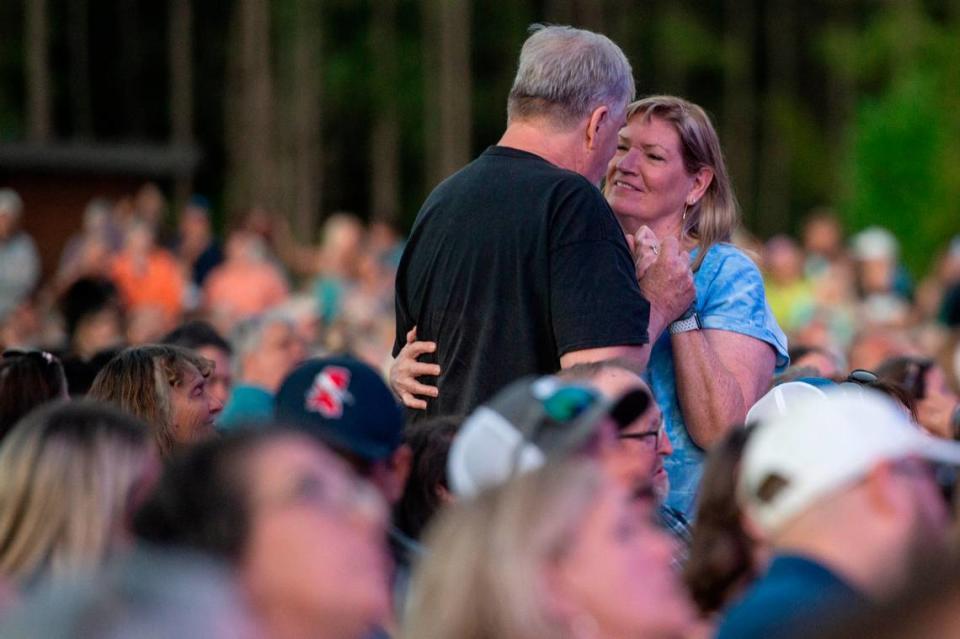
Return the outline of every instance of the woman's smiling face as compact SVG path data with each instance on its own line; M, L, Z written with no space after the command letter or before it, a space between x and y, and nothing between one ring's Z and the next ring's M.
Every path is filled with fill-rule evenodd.
M674 218L679 222L696 184L696 176L688 173L684 164L679 134L671 123L655 116L647 118L636 115L620 130L616 152L607 169L605 193L608 201L625 231L632 233L642 225L659 225Z

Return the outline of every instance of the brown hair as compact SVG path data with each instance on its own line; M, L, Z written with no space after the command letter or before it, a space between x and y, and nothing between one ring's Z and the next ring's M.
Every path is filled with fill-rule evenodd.
M719 610L735 595L740 587L755 577L757 568L753 562L754 542L742 527L741 511L736 498L738 470L743 451L752 431L751 426L733 430L710 451L704 468L696 520L693 527L690 553L683 576L693 599L701 611L706 614Z
M9 350L4 352L0 364L0 440L14 427L20 418L39 405L49 401L66 397L67 384L62 364L55 356L43 351L19 351Z
M673 125L679 136L683 161L686 170L691 176L703 168L712 169L713 177L703 196L685 212L682 234L698 240L699 251L693 266L694 272L698 269L706 253L713 244L729 240L739 221L739 209L727 171L717 134L709 117L701 107L678 97L661 95L643 98L628 105L626 116L627 121L639 116L645 121L657 116Z
M98 373L88 394L91 398L112 403L129 413L145 421L149 426L161 455L169 456L175 445L172 422L170 389L177 387L182 383L188 366L194 366L205 379L213 370L214 363L189 350L177 346L152 344L128 348L117 355Z

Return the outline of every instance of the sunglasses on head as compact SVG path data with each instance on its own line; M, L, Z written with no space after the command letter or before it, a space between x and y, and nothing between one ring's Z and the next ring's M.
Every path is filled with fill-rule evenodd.
M599 394L590 389L578 386L565 386L540 399L542 406L549 417L558 422L564 423L574 420L594 405L600 398Z
M30 358L34 358L44 362L45 364L50 365L54 363L57 359L52 354L46 351L38 350L27 350L7 349L2 354L2 359Z
M877 382L879 378L876 374L871 371L864 369L856 369L851 371L846 380L848 382L863 384L871 384Z

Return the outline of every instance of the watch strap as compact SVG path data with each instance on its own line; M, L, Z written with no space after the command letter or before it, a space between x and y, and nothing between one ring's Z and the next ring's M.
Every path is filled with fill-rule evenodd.
M692 312L688 317L683 317L671 323L668 328L669 334L673 335L690 331L699 330L702 328L699 317L696 312Z

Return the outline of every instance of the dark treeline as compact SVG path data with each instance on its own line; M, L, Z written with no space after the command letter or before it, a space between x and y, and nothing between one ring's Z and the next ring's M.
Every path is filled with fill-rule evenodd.
M813 206L837 207L852 230L876 221L887 225L903 240L909 266L922 269L944 238L960 229L956 202L960 201L960 123L949 115L960 110L960 3L955 0L656 0L621 2L610 0L236 0L229 2L114 0L21 0L0 4L0 142L58 143L76 141L197 145L205 158L192 184L177 187L209 193L226 220L254 202L285 214L303 235L314 234L323 215L341 208L409 224L427 190L499 137L518 48L531 22L569 23L605 32L623 47L634 65L639 94L675 93L705 105L717 123L749 228L761 236L792 230Z

